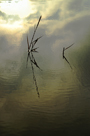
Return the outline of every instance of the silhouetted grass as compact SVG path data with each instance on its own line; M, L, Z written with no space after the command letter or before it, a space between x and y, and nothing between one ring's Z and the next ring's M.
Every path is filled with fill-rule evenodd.
M33 50L33 48L37 42L42 36L41 36L34 40L34 37L38 27L41 19L42 17L41 15L36 26L33 33L33 36L32 36L30 44L29 45L28 35L27 38L28 49L28 53L35 51L33 52L35 52L37 48L34 48Z
M35 50L39 47L34 48L34 47L37 42L42 36L41 36L34 40L34 37L37 29L39 25L40 21L42 17L41 15L36 26L34 30L33 36L32 36L30 44L29 43L28 36L27 34L27 39L28 51L27 60L26 67L27 69L28 62L28 58L30 58L31 65L33 76L33 78L35 85L38 96L39 97L40 97L39 90L38 92L38 87L35 75L34 70L33 64L38 68L41 70L36 61L33 55L33 52L39 52Z
M63 54L62 52L63 58L64 60L65 58L65 60L69 65L71 68L72 70L72 67L70 63L65 56L65 50L66 50L71 47L74 43L72 44L66 48L64 46L63 50Z

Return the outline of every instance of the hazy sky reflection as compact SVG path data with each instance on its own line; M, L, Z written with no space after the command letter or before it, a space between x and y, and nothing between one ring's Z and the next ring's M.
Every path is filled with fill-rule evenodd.
M42 15L42 19L41 21L35 37L43 36L38 43L40 55L43 56L40 58L45 58L46 55L49 61L50 58L50 62L49 65L54 66L56 66L53 64L59 64L59 60L62 56L62 51L63 47L67 47L73 43L75 43L71 50L75 49L75 47L81 47L80 43L83 39L89 35L90 21L90 1L88 0L66 0L56 0L52 2L52 0L45 0L47 1L40 0L36 1L28 0L8 0L10 1L5 0L1 0L0 3L0 55L0 64L1 62L4 67L4 62L6 63L7 60L14 60L14 61L18 59L19 62L21 62L23 56L27 51L27 43L26 39L27 33L30 39L31 39L34 28L34 27L37 23L39 16ZM51 61L51 59L53 55L53 59ZM20 67L22 66L17 65Z
M90 32L89 33L90 23L90 1L88 0L67 0L69 1L63 0L57 0L52 2L52 0L45 0L47 1L40 0L36 1L28 0L8 0L10 1L5 0L1 0L0 3L0 63L2 67L1 69L2 69L7 66L6 65L8 61L8 60L17 61L18 58L17 70L18 69L20 69L23 56L23 59L27 51L27 44L26 37L28 33L29 38L29 42L31 38L34 28L34 27L37 23L39 16L42 15L42 19L40 23L39 27L35 36L36 37L43 35L43 36L37 44L40 48L38 49L40 53L39 58L40 59L42 58L47 63L46 67L53 68L54 66L58 67L60 61L60 64L64 64L62 62L62 51L63 47L67 47L73 43L75 43L71 50L75 50L75 47L79 47L81 46L80 42L88 36ZM42 68L42 60L41 63L40 61ZM81 45L84 46L86 45Z
M73 42L77 42L77 40L79 40L83 38L88 32L90 21L90 11L89 13L90 1L88 0L67 0L69 1L63 0L57 0L52 2L52 0L50 1L46 0L46 1L41 0L36 1L22 0L8 0L10 1L5 0L1 0L0 7L0 28L1 33L0 35L2 35L3 31L7 31L6 30L2 30L2 28L9 29L8 33L10 33L11 30L15 31L19 33L27 32L29 29L35 25L40 15L42 15L42 19L40 27L44 29L46 35L50 36L50 40L52 40L54 36L58 36L57 37L52 45L53 48L62 45L66 46L64 45L70 44Z

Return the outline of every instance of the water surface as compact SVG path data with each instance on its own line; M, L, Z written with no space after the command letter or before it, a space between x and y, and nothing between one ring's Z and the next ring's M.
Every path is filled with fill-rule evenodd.
M60 135L66 136L64 135L74 136L78 135L83 136L90 136L90 105L89 107L90 99L90 59L89 55L90 45L90 31L89 33L90 21L89 7L90 3L89 0L79 2L74 0L70 1L63 1L59 0L52 3L52 1L45 1L47 2L42 1L27 1L25 14L19 13L14 9L9 9L10 4L12 4L19 7L19 1L12 3L12 1L1 1L0 22L1 20L0 31L0 136L24 136L28 135L33 136L37 135L40 136L45 135L49 136ZM33 56L37 63L40 69L30 62L30 57L27 64L27 34L30 42L35 27L38 21L39 16L42 15L42 19L35 35L35 39L36 38L42 35L44 36L37 42L36 46L39 53L33 53ZM70 65L64 60L62 55L63 47L67 47L72 44L73 43L75 44L70 48L65 51L65 58L69 61ZM8 8L5 8L6 4L8 5ZM71 70L70 64L73 68ZM22 1L25 5L24 0ZM11 15L11 10L13 11ZM28 8L31 7L31 10Z

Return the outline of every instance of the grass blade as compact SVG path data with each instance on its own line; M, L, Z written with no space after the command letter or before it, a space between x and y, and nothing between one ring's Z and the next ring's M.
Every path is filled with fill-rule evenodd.
M40 37L33 41L32 44L32 49L34 47L37 42L42 36L40 36Z
M31 47L35 34L37 29L42 16L40 16L39 20L35 29L31 40L30 47Z
M65 50L71 47L74 43L72 44L66 48L65 49Z
M27 40L28 50L28 52L30 48L29 45L28 36L27 35Z

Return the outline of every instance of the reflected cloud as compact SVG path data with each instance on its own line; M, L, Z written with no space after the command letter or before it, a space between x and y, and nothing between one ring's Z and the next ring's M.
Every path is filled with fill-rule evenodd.
M1 11L0 10L0 15L2 19L6 21L6 23L10 23L10 24L15 22L16 21L20 20L20 17L17 15L8 15Z
M76 72L77 78L81 84L82 86L86 88L87 87L89 87L90 83L90 75L89 77L90 73L90 56L89 58L90 54L90 32L89 34L85 36L83 40L82 40L74 51L75 52L71 53L71 57L72 55L71 60L71 61L75 69L74 69Z
M68 0L70 1L62 0L57 0L53 2L53 5L51 0L47 1L49 0L44 1L42 0L35 1L37 0L27 0L25 1L23 0L19 2L18 0L13 2L11 2L14 7L16 7L17 4L17 10L20 5L20 8L22 4L25 3L24 6L28 5L28 8L22 8L25 9L22 13L17 12L17 15L16 12L15 12L11 14L11 13L12 12L8 13L5 11L7 10L2 7L6 5L1 5L1 22L3 23L8 23L3 21L8 21L9 25L11 23L13 24L17 21L20 22L21 25L25 31L26 31L34 25L36 21L37 17L37 16L42 15L43 17L42 26L44 30L45 27L45 34L48 36L58 36L58 38L57 40L61 39L59 44L59 45L61 44L65 45L67 42L68 40L68 44L74 41L77 41L82 38L86 34L89 27L90 21L90 14L89 10L90 1L88 0L87 1L83 0L84 1L80 0L79 2L76 0ZM24 16L22 17L19 15L25 12ZM6 1L1 1L3 0L0 1L4 3ZM10 26L8 25L7 25L8 28ZM55 42L53 45L56 43L56 39ZM63 35L63 39L60 38L62 38ZM50 38L53 39L53 38L54 37ZM73 38L68 38L71 37ZM15 3L16 1L16 5ZM15 26L11 26L13 27ZM20 12L20 9L19 10ZM63 43L62 41L63 40Z

